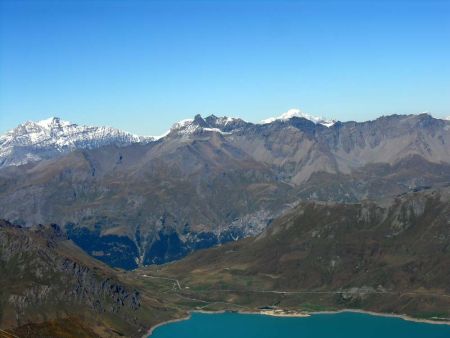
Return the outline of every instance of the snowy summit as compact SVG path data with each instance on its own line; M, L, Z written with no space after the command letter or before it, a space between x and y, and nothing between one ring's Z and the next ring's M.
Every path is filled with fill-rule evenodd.
M302 118L304 118L313 122L317 124L319 124L323 125L327 127L330 127L336 123L336 121L335 120L331 120L320 117L313 116L309 114L305 113L298 109L291 109L277 117L272 117L265 119L261 121L262 124L266 124L271 123L275 121L285 121L295 117Z
M133 143L153 141L153 137L144 137L135 135L110 127L97 127L78 125L61 119L56 116L36 122L28 121L9 131L0 137L0 167L11 165L18 165L51 157L58 153L65 153L78 149L92 149L107 145L125 146Z

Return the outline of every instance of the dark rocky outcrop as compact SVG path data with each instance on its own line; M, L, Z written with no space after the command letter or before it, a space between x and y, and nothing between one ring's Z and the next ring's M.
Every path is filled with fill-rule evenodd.
M3 328L23 326L30 322L37 323L68 318L74 318L89 327L100 327L103 335L114 336L118 333L141 336L149 323L148 306L142 304L140 292L120 281L115 271L86 255L68 239L57 225L42 225L25 228L11 224L5 221L0 221L0 326Z

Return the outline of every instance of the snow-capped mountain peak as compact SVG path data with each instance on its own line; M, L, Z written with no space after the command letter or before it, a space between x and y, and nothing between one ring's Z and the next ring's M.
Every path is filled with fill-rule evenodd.
M231 124L242 121L245 122L242 119L224 116L222 117L218 117L214 115L209 115L205 120L211 124L212 123L217 126L224 127L225 127Z
M187 133L194 131L195 131L197 126L194 123L194 119L188 118L189 119L184 119L173 124L171 128L171 131L184 131Z
M153 141L153 137L144 137L138 136L110 127L94 127L74 124L56 117L53 117L35 122L28 121L9 131L4 135L0 136L0 166L17 165L52 157L60 153L66 153L78 149L88 149L97 148L106 145L126 146L133 143Z
M217 132L223 134L229 134L230 131L237 128L243 123L245 124L246 122L242 120L237 118L226 117L218 117L214 115L211 115L205 118L201 117L198 113L193 119L185 119L178 122L174 124L170 130L170 132L180 135L189 135L199 131L213 132Z
M60 128L69 126L73 124L68 121L62 120L58 117L51 117L46 119L35 122L31 121L27 121L28 124L34 124L39 126L43 128L50 129L57 127Z
M298 109L289 109L288 111L277 117L273 117L265 119L261 121L261 124L266 124L271 123L278 120L281 121L286 121L290 119L295 117L304 118L318 124L325 125L323 126L330 127L337 122L334 120L327 119L320 117L318 117L305 113Z

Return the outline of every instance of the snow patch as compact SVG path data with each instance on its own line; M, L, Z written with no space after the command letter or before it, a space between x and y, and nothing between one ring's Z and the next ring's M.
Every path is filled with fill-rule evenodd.
M191 134L195 132L199 127L195 122L194 124L194 119L185 119L178 122L174 124L170 130L171 131L177 132L179 134Z
M272 117L265 119L261 121L261 124L267 124L272 123L276 121L286 121L290 119L295 117L304 118L313 122L317 124L319 124L323 125L327 127L330 127L336 123L336 121L334 120L327 119L320 117L318 117L305 113L298 109L291 109L277 117Z
M232 134L228 132L223 132L220 128L203 127L198 124L195 119L184 119L174 124L170 130L165 135L171 132L174 132L180 135L189 135L194 133L200 130L213 132L217 132L223 134ZM218 125L224 126L235 120L230 118L225 117L223 118L217 118Z
M225 126L238 120L237 118L228 117L224 116L225 117L217 117L216 122L216 124L223 126Z
M209 128L205 127L203 128L202 129L202 130L207 131L216 132L224 135L228 135L232 133L230 132L225 132L221 130L218 128Z

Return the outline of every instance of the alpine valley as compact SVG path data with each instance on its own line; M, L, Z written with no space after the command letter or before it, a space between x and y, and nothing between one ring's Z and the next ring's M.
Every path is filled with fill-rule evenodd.
M412 317L440 321L450 321L450 121L433 117L428 114L384 116L368 122L341 122L311 116L293 108L281 116L253 123L237 118L198 115L176 123L162 137L138 136L112 128L81 126L56 118L35 122L28 121L0 137L0 232L0 327L11 335L83 337L142 336L151 327L161 322L186 316L191 310L287 311L294 312L351 308L408 315Z

